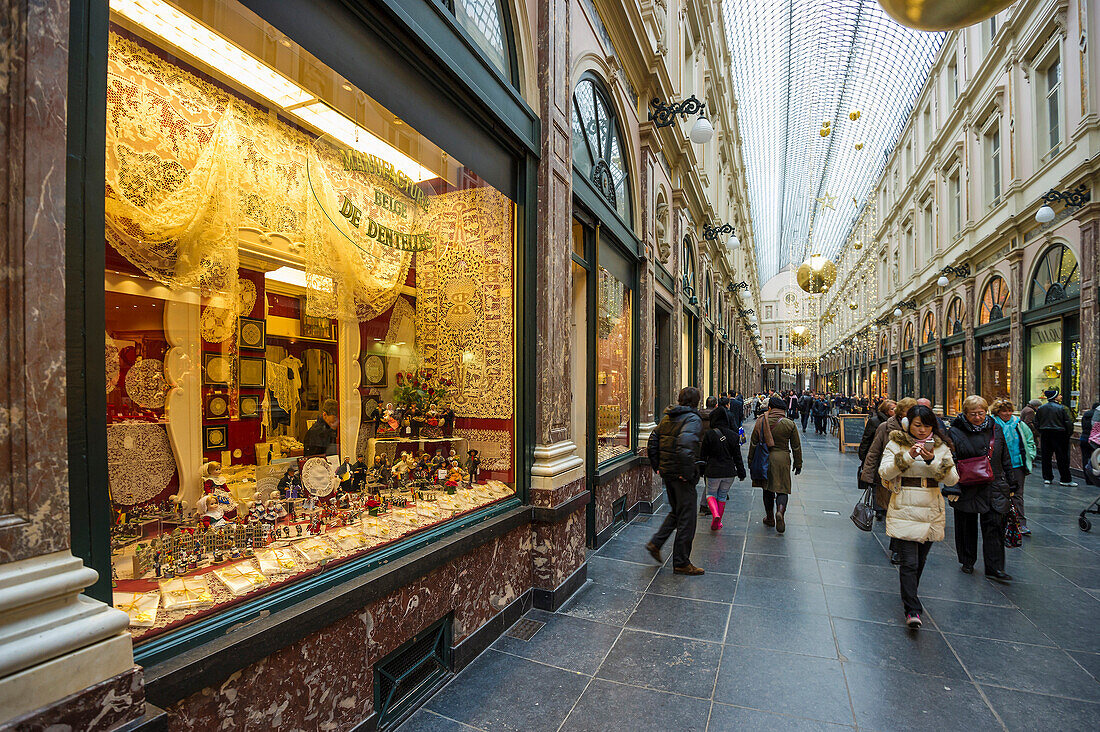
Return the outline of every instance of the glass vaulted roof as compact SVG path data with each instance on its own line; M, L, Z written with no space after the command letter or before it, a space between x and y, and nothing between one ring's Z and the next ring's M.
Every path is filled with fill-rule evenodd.
M888 17L875 0L724 0L725 12L748 187L760 281L764 283L789 263L799 263L812 252L831 257L840 250L897 140L943 40L943 34L921 32L905 28ZM819 133L826 121L831 131L826 137ZM858 120L849 119L852 111L860 112Z

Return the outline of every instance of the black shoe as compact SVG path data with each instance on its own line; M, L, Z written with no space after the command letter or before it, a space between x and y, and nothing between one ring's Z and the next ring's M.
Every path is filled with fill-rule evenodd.
M1007 583L1012 581L1012 576L1002 570L996 570L993 572L986 572L986 578L1003 583Z
M893 552L890 559L890 564L897 566L901 564L902 562L901 558L898 552Z
M663 559L661 556L659 547L658 547L651 541L646 544L645 547L647 551L653 558L656 561L660 564L663 564Z
M973 574L974 569L972 565L962 565L960 569L964 573L969 574Z

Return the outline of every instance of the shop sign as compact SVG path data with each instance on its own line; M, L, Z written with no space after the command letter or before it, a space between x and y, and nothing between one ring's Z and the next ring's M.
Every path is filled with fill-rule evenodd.
M949 347L945 350L945 356L949 358L963 357L965 349L963 344L957 344Z
M1035 326L1030 330L1030 340L1032 346L1048 343L1057 343L1062 341L1062 335L1061 320L1056 322Z
M936 356L935 352L923 355L921 361L922 366L935 366L936 362Z
M983 352L1000 349L1007 349L1010 345L1010 338L1006 335L1001 337L983 339L981 349Z

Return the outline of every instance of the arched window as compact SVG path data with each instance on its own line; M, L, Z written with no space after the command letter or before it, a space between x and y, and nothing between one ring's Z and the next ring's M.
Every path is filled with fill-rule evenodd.
M910 322L905 324L902 345L902 350L911 350L914 346L914 339L913 324Z
M945 332L948 336L960 334L964 331L963 319L964 317L964 310L963 303L961 298L956 297L952 300L947 309L945 323Z
M688 299L691 304L696 304L698 300L696 293L695 260L691 241L689 237L685 237L682 247L682 280L684 295Z
M616 211L624 222L631 226L631 207L629 179L620 129L608 96L595 77L585 75L577 85L573 94L573 162L580 172L587 176L600 193Z
M935 319L933 313L929 312L925 315L921 329L920 344L925 345L932 342L936 338Z
M988 283L982 293L978 325L982 325L999 320L1004 317L1010 293L1007 284L1001 276L995 276Z
M502 73L512 84L516 85L517 77L515 72L514 53L510 22L501 0L443 0L447 7L454 15L459 24L473 39L483 53Z
M1029 298L1029 310L1058 302L1080 294L1080 272L1076 258L1069 248L1060 244L1056 244L1047 250L1040 259L1033 275Z
M880 358L886 358L888 355L889 345L889 340L888 335L884 333L881 338L880 343L880 352L879 354Z

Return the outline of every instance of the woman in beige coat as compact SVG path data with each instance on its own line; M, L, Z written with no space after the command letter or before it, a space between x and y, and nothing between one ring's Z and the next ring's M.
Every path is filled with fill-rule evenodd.
M768 404L769 410L759 418L751 436L748 456L750 465L760 441L766 442L762 421L767 420L774 446L770 445L768 478L766 482L753 480L752 486L763 488L763 499L766 513L763 523L767 526L775 526L778 533L785 533L784 516L792 486L791 474L792 466L795 476L802 470L802 454L799 434L794 422L786 417L786 403L780 397L772 397Z
M946 510L940 486L955 486L959 479L951 453L944 441L943 429L931 409L921 404L910 408L906 414L907 426L905 431L893 431L883 453L878 473L890 493L886 521L886 532L901 560L899 570L901 595L908 627L914 629L921 627L922 606L917 593L919 582L932 543L944 539ZM950 500L956 500L958 495L949 495Z

